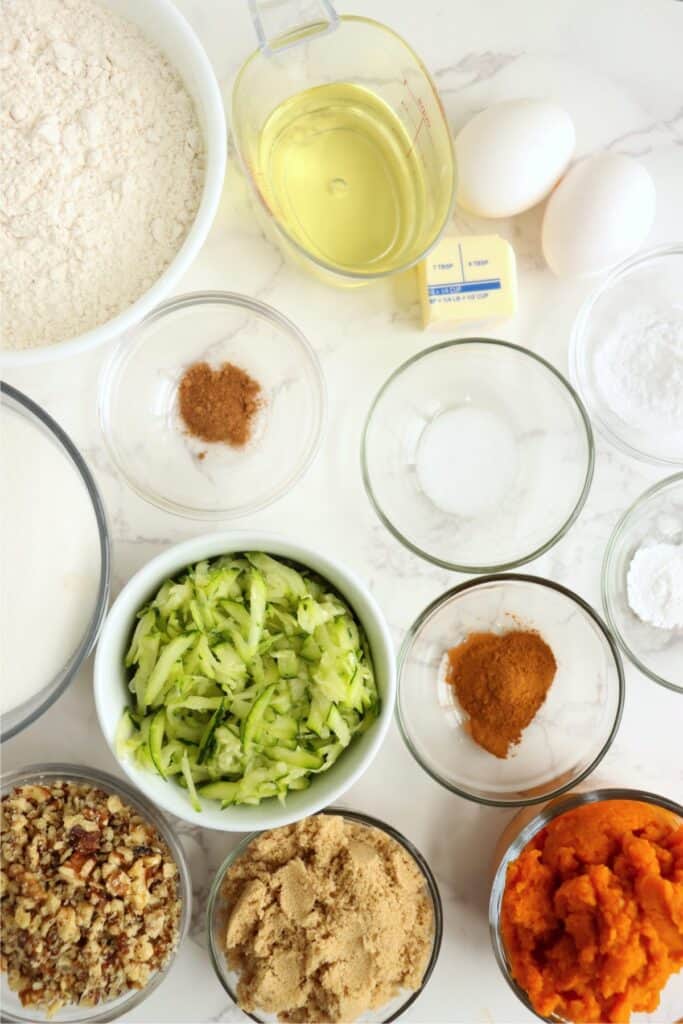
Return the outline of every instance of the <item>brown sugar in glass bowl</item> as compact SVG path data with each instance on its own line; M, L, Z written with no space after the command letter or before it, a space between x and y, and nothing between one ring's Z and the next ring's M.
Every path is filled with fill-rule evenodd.
M432 973L440 952L443 924L443 915L440 896L432 872L422 856L405 837L389 826L371 817L352 811L331 808L305 821L314 822L320 818L342 819L350 839L355 832L374 834L374 841L388 851L394 846L399 863L411 862L406 867L417 871L424 884L424 897L433 922L432 935L425 955L422 959L421 980L413 992L405 988L380 1007L362 1012L359 1018L357 1007L353 1016L363 1021L390 1022L400 1017L422 992ZM249 836L228 856L215 877L209 898L208 914L209 948L214 968L220 982L232 1000L238 1005L238 988L242 975L228 966L225 954L226 932L234 910L225 899L225 890L232 867L244 860L252 843L258 843L275 835L282 834L283 838L302 824L298 826L288 826L265 833L255 833ZM275 1015L261 1010L243 1010L247 1017L257 1022L276 1021ZM281 1019L294 1021L300 1019L295 1010L292 1015L284 1014ZM341 863L335 870L344 869ZM296 864L295 856L292 865Z

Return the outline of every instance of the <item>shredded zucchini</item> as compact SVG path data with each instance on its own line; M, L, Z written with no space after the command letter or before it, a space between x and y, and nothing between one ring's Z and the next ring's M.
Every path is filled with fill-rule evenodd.
M307 788L315 774L329 769L356 735L366 730L378 714L380 702L366 637L352 610L327 582L315 575L259 552L202 561L162 584L154 598L140 610L125 660L132 702L124 713L117 738L118 751L134 756L142 766L184 787L195 810L202 808L198 796L221 801L221 805L254 804L274 796L284 802L287 792Z

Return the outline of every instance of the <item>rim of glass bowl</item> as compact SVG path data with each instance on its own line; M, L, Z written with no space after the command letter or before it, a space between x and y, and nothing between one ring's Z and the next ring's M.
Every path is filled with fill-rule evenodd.
M97 1007L83 1007L84 1014L80 1020L82 1024L102 1024L118 1019L142 1003L161 983L170 971L189 929L192 907L192 885L186 858L183 849L168 820L144 795L126 782L107 773L84 765L51 762L30 765L3 773L0 783L2 798L20 785L37 784L46 780L60 780L91 784L120 797L156 828L169 849L178 869L178 883L181 909L177 944L164 968L156 973L142 990L131 989L129 999L101 1004L99 1013ZM3 1007L3 1020L17 1024L27 1024L30 1018L13 1014L7 1007Z
M469 337L460 339L446 340L421 351L408 359L392 372L380 388L372 402L364 426L361 441L361 465L363 481L366 493L381 522L404 546L420 557L445 569L470 574L495 573L515 568L535 559L551 549L568 531L580 515L588 496L593 478L595 458L595 446L591 422L581 397L571 383L553 366L541 356L524 347L508 341L483 337ZM469 344L490 345L507 349L532 359L549 371L566 390L579 412L584 426L588 450L588 457L585 477L579 497L568 517L558 530L546 541L528 554L498 564L482 565L466 565L446 560L425 551L406 537L394 524L382 508L374 493L367 458L368 433L376 410L381 399L394 381L417 362L440 350Z
M582 370L585 360L586 328L594 308L601 297L624 275L634 268L668 256L683 256L683 245L677 244L652 248L617 265L588 297L580 307L571 330L569 348L569 371L572 382L588 409L589 404L584 397L584 386L585 376ZM673 458L652 455L634 447L612 430L604 420L599 407L590 406L589 411L592 420L603 437L616 448L628 455L648 464L674 467L683 465L683 457Z
M315 813L340 816L348 820L380 830L399 844L413 859L422 873L432 904L434 916L434 931L431 954L419 987L411 993L397 1010L384 1020L383 1024L387 1024L398 1019L414 1003L424 990L433 972L439 956L443 934L443 908L440 893L434 875L425 858L409 839L390 825L364 813L333 806ZM242 1009L237 1002L237 996L228 983L224 954L215 945L213 931L213 919L218 907L220 893L226 873L256 838L269 829L250 833L226 857L216 872L209 894L206 917L210 958L218 980L234 1004L252 1021L262 1024L263 1018Z
M560 815L579 806L610 800L635 800L663 808L683 818L683 807L676 802L647 791L627 788L602 788L595 790L567 795L541 811L525 825L507 847L496 870L492 885L488 911L490 936L496 961L508 985L524 1005L537 1019L548 1022L564 1022L564 1018L556 1016L544 1017L538 1014L529 1001L527 993L517 983L511 975L500 930L500 916L508 864L519 856L523 849L538 831Z
M632 515L652 497L675 482L683 483L683 471L668 477L645 490L627 509L619 519L609 539L603 558L601 576L602 603L609 626L620 647L634 666L646 676L660 685L676 693L683 694L683 685L679 686L665 679L646 666L631 649L619 630L612 612L612 603L613 586L611 580L616 549Z
M396 715L400 731L407 748L421 768L435 781L454 794L480 805L511 808L531 806L552 800L575 787L588 777L600 763L610 748L617 734L623 713L625 694L625 681L623 665L618 648L607 626L592 606L569 588L546 578L528 574L514 573L494 573L469 580L457 585L440 595L423 610L410 627L401 645L397 661L397 688ZM607 642L617 674L619 693L615 717L607 739L593 761L572 780L545 794L523 799L505 800L478 796L447 781L421 758L410 739L402 714L402 685L404 665L409 651L418 632L426 621L454 596L489 583L508 581L528 583L545 587L560 593L578 605L596 624Z
M0 397L5 396L12 402L20 406L52 435L71 462L86 488L95 517L100 549L100 578L93 612L79 646L68 661L39 693L24 703L30 706L24 718L20 718L11 726L6 724L6 720L21 711L22 705L7 712L0 719L0 737L2 742L9 739L37 720L65 691L86 658L93 649L103 623L107 608L111 582L111 544L104 505L93 476L80 452L62 427L32 399L4 381L0 381ZM44 699L34 703L47 690Z
M250 514L271 505L293 489L310 467L319 450L327 416L327 395L324 375L318 356L305 336L291 320L269 305L240 294L221 290L209 290L184 293L159 304L142 321L123 336L102 368L98 389L98 415L101 429L110 458L134 493L153 506L182 517L206 521L222 521ZM146 488L131 475L112 438L110 404L117 377L132 346L141 332L152 324L179 309L200 306L206 303L241 307L270 321L299 345L310 362L315 380L315 422L304 456L293 472L276 491L257 501L248 502L226 509L201 509L168 499L163 494Z

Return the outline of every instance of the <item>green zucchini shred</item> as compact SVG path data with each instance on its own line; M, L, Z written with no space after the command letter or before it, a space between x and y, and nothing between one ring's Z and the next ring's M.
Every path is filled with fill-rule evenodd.
M140 610L125 659L132 701L123 714L116 738L118 756L133 756L142 767L183 786L194 809L201 810L201 798L219 801L223 807L239 804L253 805L272 797L284 802L288 792L307 788L316 774L328 770L357 736L366 731L379 714L380 701L367 639L352 610L325 580L260 552L204 560L162 584L154 598Z

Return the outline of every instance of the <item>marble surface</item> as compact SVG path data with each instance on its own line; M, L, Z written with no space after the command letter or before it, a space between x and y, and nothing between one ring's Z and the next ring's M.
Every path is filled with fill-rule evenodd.
M683 237L683 109L679 81L683 4L677 0L519 1L410 0L340 0L339 9L385 20L410 41L436 76L454 130L473 112L500 98L531 96L553 98L570 111L576 123L579 155L606 148L640 157L655 178L660 202L650 244L678 241ZM247 204L245 185L231 163L219 215L204 249L180 289L225 288L266 300L295 321L319 352L330 389L330 416L322 451L304 480L279 503L234 525L268 528L332 551L365 578L385 610L397 645L423 606L462 578L421 561L399 545L376 518L363 492L358 456L361 427L369 402L390 371L431 342L468 333L466 328L427 336L420 330L413 274L361 290L334 293L290 267L263 237ZM347 797L347 805L379 816L405 832L425 854L438 877L445 908L445 936L440 960L427 990L405 1016L412 1021L517 1024L533 1020L504 983L491 953L486 915L489 853L511 813L466 802L441 789L413 761L394 726L376 762ZM63 362L3 375L46 407L73 437L92 466L106 502L113 539L114 594L137 568L167 544L205 531L203 524L182 520L148 506L117 476L105 453L96 417L96 383L106 349ZM652 683L628 665L626 705L618 737L592 781L647 788L683 801L683 698ZM194 926L167 981L127 1020L142 1022L237 1021L244 1018L229 1002L213 974L205 949L203 906L214 869L239 838L180 825L196 887ZM667 471L629 460L598 438L595 480L583 513L566 537L527 569L567 584L598 608L601 557L609 535L623 509ZM527 345L566 372L568 335L577 306L591 285L556 281L544 267L539 250L540 209L493 227L513 242L518 256L521 300L518 316L489 333ZM61 758L117 770L100 736L93 703L89 662L59 702L38 722L2 747L4 768ZM227 100L235 70L255 45L246 3L239 0L181 0L181 6L209 51ZM646 1019L669 1024L683 1014L683 977L671 984L659 1010ZM456 216L461 229L491 229L492 225Z

